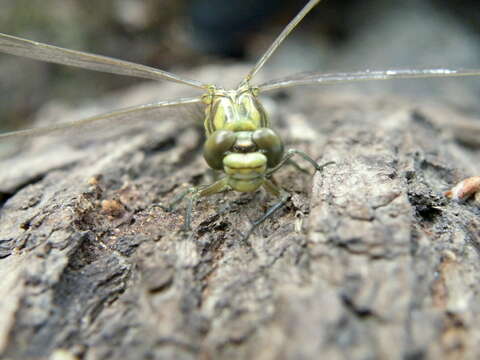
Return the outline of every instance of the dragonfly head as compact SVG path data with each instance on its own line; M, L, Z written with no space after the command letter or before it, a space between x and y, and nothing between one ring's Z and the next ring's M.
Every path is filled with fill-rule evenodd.
M240 131L236 132L229 130L220 130L216 131L209 136L205 144L204 151L204 157L210 167L214 169L224 171L229 178L229 184L234 190L244 192L254 191L263 183L267 169L275 166L282 160L284 149L281 139L271 128L261 128L254 131Z

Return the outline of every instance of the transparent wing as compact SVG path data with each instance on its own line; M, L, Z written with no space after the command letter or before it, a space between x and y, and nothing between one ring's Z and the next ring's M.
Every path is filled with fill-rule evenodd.
M263 66L289 34L291 33L302 20L321 0L310 0L296 16L290 22L283 30L258 61L255 65L250 71L245 78L249 82L253 77Z
M155 80L166 80L204 89L207 85L195 80L186 79L171 73L139 64L84 52L67 49L33 41L13 36L0 33L0 51L5 53L34 59L49 62L82 68L97 71L137 77Z
M467 70L463 69L447 69L439 68L437 69L412 69L396 70L374 71L369 70L365 71L346 73L335 73L331 74L319 73L310 73L298 74L280 79L269 81L258 86L259 90L262 92L302 85L327 84L325 85L333 84L357 82L363 81L380 80L420 78L450 77L473 76L480 76L480 69Z
M149 116L159 110L164 108L199 103L201 102L201 98L185 98L169 101L164 101L136 106L126 108L79 120L56 124L51 126L42 127L16 131L0 134L0 143L5 140L10 139L25 137L37 136L49 134L73 128L86 126L91 124L109 120L111 121L128 120L133 120Z

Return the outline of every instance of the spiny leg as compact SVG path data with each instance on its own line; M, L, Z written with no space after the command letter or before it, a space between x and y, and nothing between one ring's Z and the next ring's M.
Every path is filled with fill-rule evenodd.
M274 184L271 180L266 179L263 186L268 193L276 197L280 198L280 201L276 203L267 210L265 214L258 219L253 222L251 227L243 237L242 240L246 242L255 229L267 219L273 215L277 210L284 206L289 199L290 198L290 194L278 186Z
M230 186L228 184L228 178L225 177L209 185L203 185L196 187L192 187L184 191L176 196L171 203L167 206L160 204L154 204L151 206L157 206L167 211L173 211L188 195L189 198L186 210L184 225L184 231L191 231L191 222L192 214L195 202L199 198L208 196L225 191L230 190Z
M314 167L316 171L322 171L324 167L334 163L333 161L328 162L321 165L318 164L318 163L305 153L299 150L293 149L289 149L282 160L275 167L271 169L267 172L267 176L271 176L272 174L278 170L288 162L290 162L292 157L295 155L298 155L308 162Z
M290 197L290 194L275 184L270 179L266 179L263 185L267 192L279 198L281 200L268 209L266 213L261 217L253 222L251 227L248 232L244 235L243 239L245 242L255 229L257 227L267 219L272 216L275 212L286 204ZM335 163L332 161L320 165L304 152L294 149L289 149L278 165L268 171L266 176L269 177L287 163L292 163L298 169L299 165L291 159L294 155L298 155L310 163L314 167L316 171L322 171L325 166ZM300 167L300 171L305 170Z
M307 175L310 175L310 172L306 169L301 166L295 161L292 159L288 159L285 165L290 165L292 166L299 171Z
M166 206L159 202L154 203L149 207L153 208L158 207L164 210L165 211L170 212L174 210L178 204L180 204L188 194L190 194L196 191L198 189L194 187L190 187L179 194Z
M210 196L218 193L230 190L230 186L228 184L228 178L226 177L217 181L212 184L196 188L192 188L189 193L193 194L189 197L188 205L187 206L184 227L185 231L191 231L191 221L193 209L196 202L198 198Z

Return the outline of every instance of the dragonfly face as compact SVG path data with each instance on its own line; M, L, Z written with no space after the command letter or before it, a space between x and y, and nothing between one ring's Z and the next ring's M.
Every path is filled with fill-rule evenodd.
M267 114L257 98L257 90L247 83L243 83L237 90L226 90L210 87L208 92L202 99L206 106L205 130L208 137L204 149L204 156L210 168L226 172L228 186L237 191L244 192L251 192L257 190L264 182L267 169L275 167L282 159L284 151L283 143L278 135L270 128Z

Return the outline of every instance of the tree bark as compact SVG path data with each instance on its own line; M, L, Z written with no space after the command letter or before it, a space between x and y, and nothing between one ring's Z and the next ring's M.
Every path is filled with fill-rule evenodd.
M185 204L170 213L153 203L168 203L189 186L213 181L201 155L204 136L181 113L164 115L163 119L132 127L112 126L102 139L71 135L51 145L49 139L32 139L28 148L3 160L0 182L3 205L0 211L0 353L2 359L458 359L480 358L480 209L472 200L461 203L447 200L442 193L464 177L480 174L480 124L442 105L421 105L388 95L374 97L335 89L326 93L312 88L296 90L278 100L274 124L290 147L305 151L320 162L336 162L313 176L301 173L294 166L284 166L275 181L292 194L291 201L252 233L247 245L240 235L276 201L261 192L251 194L225 193L198 201L193 218L193 232L182 232ZM120 101L151 97L152 86L147 84L118 97ZM172 97L171 85L155 86L156 96ZM68 114L56 109L58 117Z

